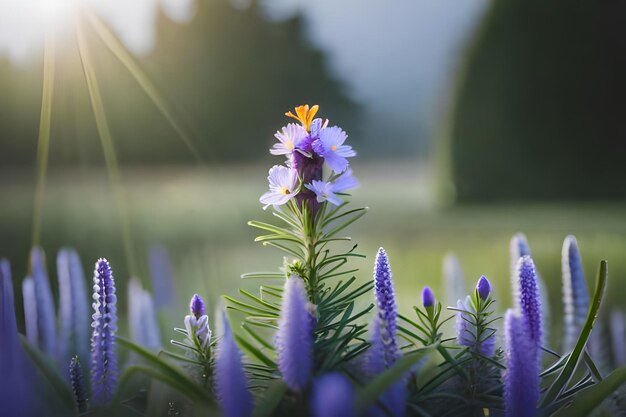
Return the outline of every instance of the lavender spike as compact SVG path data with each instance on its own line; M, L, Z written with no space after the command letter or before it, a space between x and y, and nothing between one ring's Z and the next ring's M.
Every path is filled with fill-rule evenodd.
M313 347L314 343L313 324L313 318L309 312L307 296L304 281L300 277L293 275L286 280L283 295L283 299L276 337L276 349L278 357L278 367L285 383L293 390L302 390L310 379L313 367Z
M533 341L528 331L528 326L523 316L510 309L506 313L504 322L505 342L505 360L507 368L503 376L504 386L505 417L532 417L536 415L536 407L540 392L539 381L539 361L538 346Z
M194 294L190 302L190 315L185 316L184 321L186 330L187 330L189 340L195 345L196 341L200 344L199 348L205 349L210 345L212 333L209 327L208 321L208 317L206 314L206 308L203 299L198 294Z
M562 251L562 274L564 313L564 345L565 351L569 352L574 346L578 338L578 335L585 322L589 305L589 295L585 281L581 259L576 239L575 237L570 235L565 238Z
M538 286L536 273L533 261L529 256L523 256L518 263L518 268L520 291L520 311L528 328L528 335L538 346L542 344L542 326L541 303Z
M378 314L380 318L381 338L385 347L384 358L386 366L393 364L400 355L396 340L397 322L397 310L392 279L392 273L385 250L381 247L378 251L375 262L374 273L374 285L376 304L378 308Z
M86 392L83 375L82 367L79 360L78 356L74 356L70 361L69 370L70 383L74 394L74 399L76 403L77 412L82 413L87 410L87 399Z
M234 339L228 322L225 315L222 314L223 329L224 331L223 336L218 345L215 366L215 387L222 411L224 417L247 417L252 415L254 405L252 397L247 387L248 382L243 368L242 355Z
M142 287L141 283L138 279L133 277L129 282L128 287L128 316L130 333L133 341L140 345L153 350L157 350L162 347L161 340L161 336L151 295Z
M74 355L86 359L89 355L89 312L88 301L84 278L83 268L78 253L72 249L60 249L57 258L57 272L60 296L59 309L60 332L59 337L59 356L64 364L68 363Z
M464 275L459 260L452 253L445 256L443 263L443 275L446 288L446 302L448 306L456 305L457 301L463 299L467 293L465 286Z
M106 259L101 258L95 263L93 304L94 312L92 316L92 324L93 332L92 336L91 375L91 384L93 403L97 405L107 405L111 399L117 384L117 357L115 351L115 336L117 329L116 298L114 278L109 264Z
M354 391L352 386L346 378L339 373L335 372L323 376L317 379L314 384L311 402L312 417L352 417L356 416L353 404L354 400Z
M38 346L45 352L54 357L57 353L56 334L56 319L54 307L54 303L45 264L45 256L41 248L36 247L31 250L30 258L32 275L34 280L34 284L36 303L36 307Z
M612 310L610 318L610 328L614 365L616 368L626 366L626 320L623 313L618 310Z
M1 414L9 416L28 416L37 415L36 411L38 398L35 388L38 379L31 363L26 356L20 343L15 316L12 280L9 262L0 258L0 374L3 380L0 396Z
M150 275L152 279L152 286L154 294L154 300L158 309L163 309L172 306L176 297L171 260L165 247L159 245L155 245L150 248L149 255L149 265Z
M37 303L35 293L35 286L34 279L29 276L24 279L22 283L22 290L25 325L26 337L33 346L38 346L39 342L37 323Z

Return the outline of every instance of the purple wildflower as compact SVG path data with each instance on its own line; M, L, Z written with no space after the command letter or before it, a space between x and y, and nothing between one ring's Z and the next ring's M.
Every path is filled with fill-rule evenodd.
M171 261L167 249L159 245L153 245L149 251L149 266L155 303L158 309L163 309L172 305L176 297Z
M524 317L509 309L505 316L504 326L505 336L505 356L506 370L503 376L504 386L505 413L507 417L532 417L536 415L536 405L539 398L540 388L538 353L538 348L531 338Z
M206 349L210 344L212 333L209 327L208 319L204 302L198 294L194 294L190 302L190 315L185 316L184 322L188 335L189 340L193 343L195 343L194 334L202 349Z
M204 301L203 300L198 294L194 294L190 302L190 311L193 316L197 319L206 314L206 310Z
M486 300L489 296L492 290L492 288L490 282L484 275L480 277L476 287L479 296L482 300Z
M396 340L397 318L397 310L392 279L392 273L385 250L381 247L378 251L375 262L374 273L374 286L376 302L380 319L381 329L381 338L385 347L384 358L386 366L392 365L399 356L399 352Z
M217 395L224 417L247 417L252 415L254 405L252 397L247 386L248 382L244 370L242 360L242 354L235 342L228 322L224 314L222 317L224 334L218 345L216 354L214 382Z
M275 136L279 141L279 143L274 144L270 151L271 154L276 155L286 155L288 156L292 154L300 142L307 136L307 132L302 126L292 123L290 123L280 131L276 132Z
M70 384L74 395L74 399L76 403L77 411L81 413L85 412L87 408L87 400L82 368L78 356L75 356L70 360L69 371Z
M111 399L117 383L117 359L115 351L115 334L117 330L116 295L114 278L109 264L106 259L101 258L96 262L94 271L93 302L94 313L92 317L92 327L91 386L94 405L106 405Z
M319 138L312 142L312 146L315 153L322 157L331 169L337 174L345 171L348 166L348 162L346 158L355 156L356 152L349 146L343 144L347 138L347 135L340 127L334 126L328 128L322 129L319 134Z
M431 287L424 287L422 293L422 303L425 308L429 308L434 306L435 302L435 297L433 291L429 288Z
M354 403L354 391L352 385L344 376L337 372L323 375L314 382L311 403L312 417L355 417Z
M154 305L151 294L143 288L141 283L137 278L133 277L128 284L128 320L130 333L134 342L147 348L157 350L162 347L161 340L161 336L158 324Z
M587 312L589 305L589 294L586 286L581 259L576 239L575 237L570 235L565 238L562 251L562 274L564 313L564 328L565 332L564 343L565 350L568 351L572 349L577 340L579 332L586 320Z
M34 279L29 276L24 279L22 283L22 293L24 313L25 323L25 329L26 337L33 346L38 346L39 336L38 338L37 317L37 305L35 293L35 286Z
M54 303L45 264L45 256L41 248L36 247L32 249L30 256L32 276L34 280L34 285L36 304L36 312L37 328L38 346L45 352L53 356L57 354L56 331L56 317L54 307Z
M456 304L457 300L464 298L467 293L465 286L463 271L457 257L452 254L445 255L443 262L443 276L446 286L446 299L447 305L451 306Z
M366 362L365 373L370 378L374 378L394 364L388 363L385 358L388 348L382 336L382 323L379 316L375 316L370 326L370 346L366 354ZM394 384L378 398L377 404L372 406L368 411L368 416L385 416L390 415L395 417L404 416L406 400L408 394L404 378L394 383Z
M519 302L521 313L528 327L528 336L539 346L542 342L542 327L541 304L536 274L534 264L530 256L525 256L519 259L518 265L520 289L520 298Z
M300 390L304 388L310 379L313 367L313 346L314 342L313 325L313 320L308 308L308 301L304 281L300 277L293 275L286 280L275 343L278 357L278 367L283 379L289 388L293 390Z
M344 202L334 193L341 193L347 190L358 186L358 182L352 174L352 171L349 169L333 182L330 182L314 180L310 184L306 184L305 187L315 193L317 201L319 203L327 201L337 206Z
M298 176L296 170L283 166L274 165L270 170L268 178L270 191L267 192L260 197L260 203L265 204L264 209L271 205L276 207L286 203L297 194L298 188Z
M511 281L511 285L513 296L514 307L519 308L520 291L518 271L518 262L521 257L526 256L531 256L530 246L529 245L526 236L522 233L517 233L512 238L510 242L510 259Z
M14 296L9 261L0 258L0 373L2 380L0 392L0 402L3 415L12 416L25 416L40 415L36 412L38 397L35 388L38 381L37 374L30 361L26 356L20 343L14 308Z
M60 297L59 310L60 331L59 338L59 355L63 364L67 364L74 355L86 359L89 355L89 309L84 277L83 267L78 253L72 249L61 249L57 256L57 271Z

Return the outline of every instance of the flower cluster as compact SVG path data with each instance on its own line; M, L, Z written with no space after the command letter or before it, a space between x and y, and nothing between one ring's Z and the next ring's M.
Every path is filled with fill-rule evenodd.
M357 155L351 146L344 144L348 135L338 126L328 127L329 121L315 118L320 106L301 105L295 109L295 114L287 111L286 116L296 119L300 124L290 123L275 134L278 141L269 151L274 155L283 155L287 158L285 165L275 165L268 171L269 191L260 197L260 202L266 206L280 207L295 198L301 204L306 201L311 211L315 212L321 203L327 201L334 205L342 204L341 194L359 185L349 168L348 158ZM326 180L323 179L323 168L325 162L332 172Z

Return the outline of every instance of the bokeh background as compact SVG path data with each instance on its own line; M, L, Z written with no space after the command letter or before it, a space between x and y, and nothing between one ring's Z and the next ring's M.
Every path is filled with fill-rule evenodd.
M267 154L275 131L287 123L284 112L302 103L320 104L322 116L343 127L360 155L352 163L362 186L354 192L353 204L368 206L371 211L348 231L368 259L357 262L359 279L369 279L376 249L383 245L390 254L401 310L417 303L421 286L430 285L441 295L442 258L452 250L460 259L469 288L482 273L494 281L501 311L510 303L508 243L514 232L526 233L540 272L548 287L554 317L560 314L561 245L566 234L577 235L590 289L601 258L610 260L609 304L620 305L626 286L626 48L626 6L620 2L579 1L574 5L556 0L454 1L296 0L146 0L142 2L55 0L56 9L41 12L39 0L0 0L0 256L10 258L18 281L28 273L28 253L32 243L38 135L42 96L44 34L55 30L56 61L49 157L42 214L41 243L48 256L48 269L56 292L55 256L62 246L76 247L88 272L97 257L108 257L114 269L124 312L126 282L135 274L150 288L150 253L169 252L178 314L195 291L217 305L220 294L233 294L239 286L253 290L260 283L240 280L243 272L277 269L282 263L281 253L254 243L255 231L245 224L249 219L269 219L257 199L265 191L267 168L282 161ZM78 7L93 7L155 85L188 139L186 143L128 70L89 26L85 32L122 176L123 214L103 154L73 31ZM123 248L122 217L129 219L132 256Z

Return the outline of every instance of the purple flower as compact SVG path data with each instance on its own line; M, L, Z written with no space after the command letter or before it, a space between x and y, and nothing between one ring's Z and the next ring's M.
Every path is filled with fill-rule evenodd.
M381 338L385 347L384 358L386 366L392 365L399 356L399 352L396 340L397 318L398 314L396 304L393 284L392 279L392 273L385 250L381 247L378 251L375 261L374 274L374 283L375 297L378 310L378 315L380 319L381 334Z
M203 300L198 294L194 294L190 302L190 311L193 316L197 319L206 314L206 310L204 301Z
M144 290L141 283L137 278L133 277L129 282L128 287L128 320L130 333L134 342L145 347L156 351L162 347L161 340L161 336L158 324L153 300L151 295L148 291Z
M320 202L328 201L336 206L341 205L343 201L334 193L340 193L352 188L358 187L358 182L352 174L352 171L349 169L333 182L314 180L310 184L306 184L305 187L315 193L317 202L322 203Z
M152 283L152 288L157 309L163 309L169 307L176 298L176 294L173 280L172 265L166 248L159 245L153 245L149 251L149 267Z
M519 303L521 313L528 327L528 336L539 346L542 342L542 323L541 302L534 264L530 256L523 256L518 263L518 272L520 288L520 298Z
M24 279L22 283L22 293L24 313L25 323L25 329L26 337L33 346L38 346L39 342L38 332L37 311L37 303L35 293L35 286L34 279L29 276Z
M191 315L186 315L184 321L186 330L187 330L189 340L195 344L196 342L194 338L195 337L199 343L201 349L206 349L210 344L212 332L209 327L208 318L204 302L198 294L194 294L190 302L190 309Z
M510 259L511 281L511 285L513 296L514 307L519 309L519 302L520 294L518 270L518 262L521 257L526 256L531 256L530 248L526 236L521 233L517 233L512 238L510 242Z
M540 392L538 349L537 344L533 342L528 332L528 328L524 318L512 310L508 310L505 316L504 326L505 338L505 360L506 370L503 376L504 386L505 413L507 417L532 417L536 415L536 407Z
M290 123L280 131L276 132L275 136L280 142L275 144L269 152L274 155L291 155L298 145L307 135L307 131L302 126L292 123Z
M489 296L492 290L492 288L490 282L484 275L479 278L476 288L479 296L482 300L486 300Z
M431 287L424 287L422 293L422 303L425 308L428 308L434 306L435 302L435 297L433 291L429 288Z
M74 399L76 403L77 411L81 413L85 412L87 408L87 402L86 391L84 383L82 367L79 360L79 356L75 356L70 360L69 371L70 384L74 395Z
M53 299L45 264L45 256L41 248L36 247L32 249L30 256L32 274L34 281L34 289L36 304L36 315L38 346L45 352L53 356L57 354L56 331L56 318Z
M611 313L609 325L610 329L612 346L612 350L614 361L614 367L621 367L626 365L626 320L624 314L618 310L613 310Z
M37 374L30 361L26 356L20 343L14 308L14 296L9 261L0 258L0 373L2 380L0 391L0 402L3 415L12 416L28 416L41 415L36 412L38 397L36 388L38 381Z
M370 326L370 346L366 354L366 363L365 372L368 378L374 378L394 364L388 363L385 357L388 356L388 352L389 348L382 336L382 323L379 316L375 316ZM385 416L389 415L397 417L404 415L407 393L406 383L401 379L395 383L377 399L377 405L374 405L368 409L367 416Z
M84 276L83 267L78 253L72 249L61 249L57 256L57 269L60 298L59 309L60 332L59 337L59 356L63 364L67 364L76 355L84 359L89 356L89 310L87 293Z
M94 272L93 301L92 329L91 384L93 403L97 405L105 405L109 403L116 387L118 374L117 363L117 357L115 351L115 336L117 329L116 298L114 278L109 264L106 259L101 258L96 262Z
M355 417L354 403L354 391L352 385L341 373L335 372L320 377L314 382L311 403L312 417Z
M346 170L348 166L348 162L346 158L355 156L356 152L349 146L343 144L347 138L347 135L340 127L335 126L323 129L319 132L319 138L312 142L312 147L316 154L323 157L328 166L336 173L340 173Z
M297 194L298 188L298 177L297 173L294 169L283 166L274 165L269 171L268 181L270 190L260 197L260 203L265 204L264 209L266 209L269 205L278 206L282 205L286 203Z
M242 358L242 354L235 342L228 322L225 315L222 316L224 333L218 345L216 354L214 382L217 395L224 417L247 417L252 415L254 405L252 397L247 386L248 382L243 367Z
M589 305L589 296L584 276L581 259L576 239L575 237L570 235L565 238L562 251L562 274L564 313L564 328L565 332L564 345L566 351L572 350L577 340L579 332L586 320L587 312Z
M451 306L456 305L457 300L464 298L467 293L465 286L463 271L457 257L452 254L445 255L443 262L443 275L446 286L446 299L447 305Z
M300 390L304 388L310 379L313 367L313 347L314 343L313 324L313 318L309 312L307 296L304 281L300 277L293 275L286 280L283 295L283 299L275 342L278 359L278 367L283 379L289 388L293 390Z

